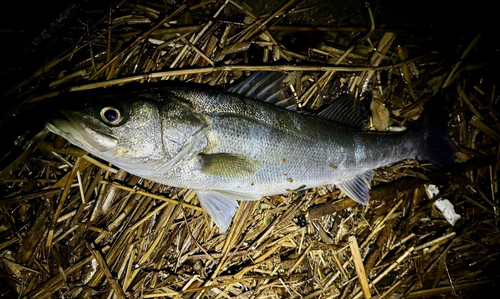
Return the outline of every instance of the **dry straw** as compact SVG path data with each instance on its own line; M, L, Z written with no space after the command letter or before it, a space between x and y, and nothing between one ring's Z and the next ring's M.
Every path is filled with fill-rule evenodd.
M261 16L246 3L238 1L188 2L195 5L174 7L165 1L138 1L121 1L99 15L87 14L89 30L85 36L64 36L75 43L70 49L63 49L37 70L4 93L7 98L21 89L38 86L38 90L26 95L19 104L46 100L59 94L126 84L133 81L145 84L163 80L178 80L210 85L226 85L254 71L280 71L288 74L285 81L294 91L302 110L313 110L333 100L338 89L362 95L370 94L391 112L388 122L394 126L407 124L421 113L426 101L445 86L454 95L449 122L453 138L460 148L456 161L463 162L443 170L413 161L405 161L377 170L370 207L359 206L331 186L263 198L260 202L242 204L229 231L222 236L202 209L193 191L160 185L131 175L72 146L56 147L51 134L37 148L0 186L5 196L0 202L1 216L0 263L6 285L3 290L18 298L405 298L422 298L432 296L464 296L499 279L498 272L491 269L499 260L497 160L484 157L498 157L500 136L498 118L496 86L481 85L482 79L463 77L465 60L480 43L474 37L457 63L449 65L427 48L402 43L397 39L405 31L381 29L373 21L364 28L295 26L286 23L296 9L315 10L301 5L301 1L289 1L275 11ZM450 200L462 218L454 227L450 225L425 192L430 182L440 185L442 197ZM323 41L290 51L281 42L285 33L294 36L299 32L321 33ZM250 56L262 57L260 62L249 64ZM241 16L239 20L225 17L228 12Z

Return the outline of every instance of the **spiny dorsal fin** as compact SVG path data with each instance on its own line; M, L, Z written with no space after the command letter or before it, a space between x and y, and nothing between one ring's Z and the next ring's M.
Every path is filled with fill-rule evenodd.
M256 72L236 85L228 89L228 92L234 93L257 100L275 105L288 110L296 110L296 102L288 87L282 85L282 81L286 77L286 73L276 72Z
M217 153L213 154L199 154L202 164L202 172L204 173L222 177L235 178L247 177L256 173L261 167L262 163L247 156L238 154L222 153Z
M341 96L335 100L331 105L316 115L318 117L347 125L358 128L362 128L366 125L367 118L362 115L361 106L359 102L355 100L353 95L349 94Z
M361 204L365 205L369 204L370 197L369 193L370 185L371 180L373 179L374 173L371 169L365 172L358 175L354 177L343 181L337 184L340 190L350 198L355 201Z

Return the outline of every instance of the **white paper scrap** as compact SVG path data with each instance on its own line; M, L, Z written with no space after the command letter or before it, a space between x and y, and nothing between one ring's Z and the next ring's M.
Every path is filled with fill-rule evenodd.
M446 199L438 199L434 204L439 211L441 211L441 212L448 222L453 226L455 225L456 221L460 219L461 217L460 215L455 212L453 204L448 200Z
M425 185L426 189L425 189L427 194L429 198L433 198L438 195L440 191L438 187L436 185L432 184L429 184Z

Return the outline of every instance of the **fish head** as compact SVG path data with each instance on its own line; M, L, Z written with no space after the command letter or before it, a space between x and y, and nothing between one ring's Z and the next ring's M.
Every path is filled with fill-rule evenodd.
M124 100L113 98L100 101L95 101L78 108L60 109L65 118L55 118L46 126L50 131L65 138L71 143L106 161L110 162L131 173L144 176L155 174L160 169L164 170L171 167L189 153L193 146L185 143L193 142L193 133L198 133L203 125L198 118L192 116L190 107L164 96L146 93L142 94L128 95L134 100Z

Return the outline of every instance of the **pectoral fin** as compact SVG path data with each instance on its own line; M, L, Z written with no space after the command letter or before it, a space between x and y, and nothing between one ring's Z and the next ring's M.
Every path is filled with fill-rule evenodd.
M371 169L359 175L349 179L343 181L337 184L340 190L353 200L361 204L365 205L369 204L370 197L369 193L370 185L371 180L373 179L374 173Z
M222 177L235 178L247 177L256 173L262 166L261 162L244 155L224 153L218 153L214 154L199 154L202 162L202 172L204 173Z
M195 191L201 204L211 217L222 233L226 232L229 227L230 227L232 219L238 209L239 205L236 199L241 200L258 200L262 197L259 195L231 192L212 190Z

